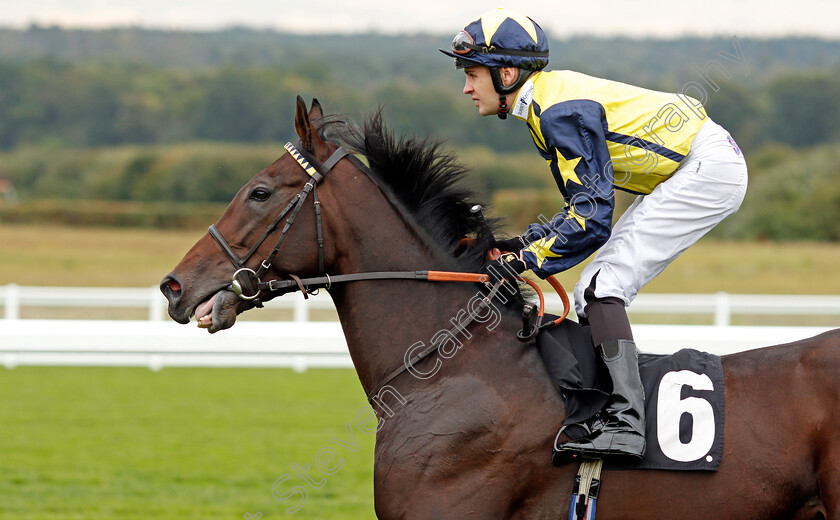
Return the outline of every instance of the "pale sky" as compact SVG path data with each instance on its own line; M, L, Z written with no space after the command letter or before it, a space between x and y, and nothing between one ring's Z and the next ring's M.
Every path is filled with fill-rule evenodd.
M497 7L511 7L529 15L554 37L579 34L671 37L688 35L755 36L806 35L840 39L840 0L641 0L526 0L489 2L474 0L426 0L407 2L396 0L122 0L0 0L0 27L25 27L32 23L70 27L96 28L129 25L167 29L210 30L236 25L302 32L363 32L374 30L387 34L421 32L440 34L453 34L484 11Z

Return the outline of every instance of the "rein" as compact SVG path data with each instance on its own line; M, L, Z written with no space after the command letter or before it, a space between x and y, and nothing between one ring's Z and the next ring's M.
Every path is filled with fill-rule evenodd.
M351 154L340 145L323 164L307 153L288 143L284 147L310 177L302 189L275 218L243 257L239 257L214 224L209 226L208 231L236 269L229 289L244 300L253 302L256 307L264 307L259 297L262 292L292 292L299 289L305 298L323 288L329 290L333 284L369 280L401 279L438 282L463 282L482 283L490 287L488 274L441 271L389 271L363 272L330 276L324 270L324 245L320 203L317 196L317 186L339 161ZM265 282L260 279L268 272L288 233L310 192L312 193L315 213L318 253L319 276L302 279L290 273L291 280L272 280ZM528 304L523 319L523 330L517 335L520 340L526 341L536 336L539 330L557 325L566 317L570 309L570 304L564 288L552 276L547 279L558 293L564 304L564 313L556 320L543 324L544 300L542 292L534 282L519 276L517 280L529 284L539 296L539 309L535 319L527 316L533 311L533 305ZM402 364L382 379L367 396L369 402L373 403L379 392L391 381L437 350L441 346L435 343ZM507 280L501 278L492 287L466 319L449 329L453 335L473 322L487 307ZM244 266L285 217L286 221L273 249L260 264L256 271ZM498 249L489 254L499 254Z

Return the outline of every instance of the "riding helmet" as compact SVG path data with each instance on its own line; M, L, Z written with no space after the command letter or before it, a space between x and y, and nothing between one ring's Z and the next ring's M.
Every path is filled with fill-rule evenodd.
M526 15L504 8L498 8L484 13L476 20L470 23L454 37L450 50L440 49L441 52L455 59L455 65L458 69L476 65L483 65L489 67L496 92L502 96L518 90L525 82L532 72L541 70L547 66L549 54L548 42L545 34L539 25ZM504 86L499 77L498 67L516 67L520 70L519 79L514 85Z

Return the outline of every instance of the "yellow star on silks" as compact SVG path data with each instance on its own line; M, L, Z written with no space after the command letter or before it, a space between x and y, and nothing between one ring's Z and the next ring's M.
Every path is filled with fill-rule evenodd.
M531 253L535 256L538 268L541 268L547 258L558 258L563 256L550 250L556 240L557 236L551 236L553 237L540 239L531 243L525 250L526 251Z
M586 230L586 219L575 212L573 206L570 206L567 212L569 217L574 218L580 226L582 230Z
M575 170L582 157L578 157L570 160L566 159L558 149L556 154L558 162L558 168L565 184L572 181L582 186L582 183L575 171Z
M535 43L538 43L538 38L534 24L528 17L522 14L509 11L499 8L483 14L481 17L482 27L485 37L485 43L490 44L495 33L501 24L508 18L515 20L531 37Z

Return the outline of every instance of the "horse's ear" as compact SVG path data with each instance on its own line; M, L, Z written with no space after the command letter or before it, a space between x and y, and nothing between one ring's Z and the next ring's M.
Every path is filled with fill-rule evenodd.
M323 118L323 110L321 105L317 99L313 98L312 104L311 108L309 112L309 117L311 121L315 121L319 120Z
M300 137L303 148L307 151L313 153L324 144L313 124L310 115L315 112L316 103L313 103L313 108L312 112L307 113L305 102L301 96L297 96L297 100L295 120L295 128L298 135ZM320 113L320 105L317 105L317 112Z

